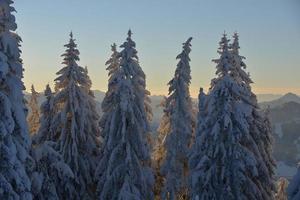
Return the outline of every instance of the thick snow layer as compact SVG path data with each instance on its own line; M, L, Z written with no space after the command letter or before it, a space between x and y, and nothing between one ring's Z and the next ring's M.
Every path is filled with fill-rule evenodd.
M236 33L234 36L234 42L231 49L228 46L228 40L225 33L221 40L219 50L220 58L213 60L217 65L217 77L212 80L211 87L206 97L203 105L199 104L199 110L203 112L198 115L198 124L195 141L190 156L190 160L191 198L194 199L232 199L256 199L258 200L271 199L275 190L273 183L274 161L271 155L271 127L266 113L262 116L258 109L257 101L255 95L252 93L250 85L252 82L249 76L244 70L246 66L243 62L243 57L239 55L238 51L239 47ZM203 101L203 98L199 98L199 102Z
M13 1L9 0L0 0L0 62L0 199L9 199L28 200L32 199L31 190L31 183L28 174L28 170L30 170L30 162L29 149L31 143L27 128L26 117L26 109L25 109L23 92L24 86L22 81L23 71L22 61L20 57L20 46L21 38L15 33L17 27L13 13L15 10L12 6Z
M188 159L189 145L191 141L193 129L192 123L195 123L192 114L192 103L189 91L189 86L191 79L190 59L189 54L191 51L191 42L192 38L189 38L183 45L182 52L175 58L179 60L175 72L174 78L168 83L169 87L169 95L166 100L166 104L164 113L164 117L167 117L169 124L166 124L169 130L167 134L164 146L166 153L164 161L161 167L161 172L165 179L164 188L162 194L162 199L167 199L167 195L171 199L178 198L187 186L187 178L185 174Z
M135 43L131 39L131 31L129 31L127 41L121 46L123 49L120 55L120 66L116 65L116 70L109 70L110 75L109 82L109 89L106 94L102 106L104 113L101 120L101 126L103 127L102 134L104 137L102 152L102 156L98 163L97 171L96 172L98 199L118 199L126 200L153 199L152 189L153 181L152 171L148 165L150 162L150 156L148 147L146 144L145 130L147 123L146 113L144 107L145 93L145 77L141 68L138 64L137 56L135 47Z

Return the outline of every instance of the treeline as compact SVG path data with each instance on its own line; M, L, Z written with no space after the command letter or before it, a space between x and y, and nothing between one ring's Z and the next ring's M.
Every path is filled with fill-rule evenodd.
M72 33L62 56L62 68L56 73L57 77L54 81L54 91L47 85L44 93L46 98L39 109L37 99L38 94L32 86L32 96L29 103L31 114L26 121L28 111L24 100L23 69L19 46L22 39L16 34L16 24L11 0L0 0L0 144L0 199L18 200L75 199L125 200L180 199L207 200L255 199L260 200L284 198L284 195L276 193L274 173L275 162L272 156L271 127L267 112L261 111L257 103L257 99L250 86L253 82L246 70L245 58L239 54L239 36L235 32L231 42L224 33L219 44L218 58L213 60L216 65L216 74L206 95L200 87L198 110L193 108L189 90L191 80L190 57L192 37L183 43L181 52L176 58L178 62L173 79L169 83L169 93L163 102L164 110L157 139L153 140L149 127L152 117L150 94L146 87L146 77L139 62L135 43L132 39L132 33L129 29L126 40L118 50L116 44L111 45L111 55L106 63L108 74L108 88L102 103L102 117L96 111L96 105L87 68L79 65L79 52ZM288 188L288 198L293 199L300 199L300 178L298 174Z

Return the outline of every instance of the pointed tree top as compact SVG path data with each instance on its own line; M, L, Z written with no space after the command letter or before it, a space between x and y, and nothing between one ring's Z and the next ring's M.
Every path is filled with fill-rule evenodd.
M206 98L206 93L205 95L204 90L201 86L200 88L198 97L199 103L198 101L199 105L199 112L202 112L204 109Z
M34 96L38 96L38 93L35 89L34 85L32 83L31 90L31 94Z
M183 42L184 47L188 46L189 48L191 46L191 42L193 38L191 37L190 36L184 44Z
M239 36L237 32L235 31L232 37L233 37L233 41L231 45L230 46L231 49L233 53L239 55L239 48L240 50L239 41Z
M221 45L220 49L227 50L228 48L228 42L231 40L227 39L227 35L225 31L224 31L223 35L221 39L220 44Z
M238 32L236 30L234 33L235 38L236 37L238 37Z
M186 42L186 43L190 43L191 42L193 38L191 37L189 37L187 41Z
M117 45L115 43L114 42L111 46L111 49L114 53L116 50Z
M200 94L204 93L204 91L202 87L201 86L199 92Z
M223 43L223 45L221 46L227 47L228 45L229 40L227 39L227 35L225 31L224 31L223 35L221 39L221 43Z
M49 96L52 95L52 91L49 85L49 82L46 86L46 88L44 92L45 96Z
M128 37L131 38L132 34L132 32L130 28L128 32Z
M34 93L36 92L33 84L31 86L31 92Z
M190 42L191 42L193 38L191 37L190 36L184 44L183 42L183 49L182 53L177 56L176 59L179 59L183 57L181 56L185 56L188 55L191 51L191 46L192 46Z
M71 40L72 38L73 40L73 35L72 30L69 35Z
M234 41L234 42L238 42L239 36L237 32L235 31L233 35Z

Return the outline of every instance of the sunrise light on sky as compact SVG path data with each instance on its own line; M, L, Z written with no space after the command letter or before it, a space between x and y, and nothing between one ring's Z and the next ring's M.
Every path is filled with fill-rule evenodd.
M190 35L194 38L192 42L191 64L192 74L191 94L196 97L200 86L208 88L211 80L214 76L216 66L210 61L218 57L217 50L219 41L224 30L231 36L234 31L238 31L240 38L241 54L245 56L248 69L255 84L251 85L256 93L267 93L282 94L288 92L300 93L300 0L247 0L243 1L237 0L220 1L214 0L130 0L126 1L118 0L91 0L87 1L75 0L55 0L47 1L25 0L16 0L14 6L17 11L16 17L18 25L18 33L23 39L22 46L24 66L25 70L24 81L28 90L33 83L38 91L43 91L47 83L53 84L57 71L62 67L60 55L64 52L64 44L68 42L69 32L72 30L76 39L81 55L80 65L88 67L93 84L93 89L106 90L107 84L107 74L104 63L110 56L110 45L115 42L118 46L125 41L127 30L131 27L133 34L132 38L136 43L141 65L147 77L147 86L152 94L167 94L167 82L172 78L177 62L174 57L181 51L182 44Z

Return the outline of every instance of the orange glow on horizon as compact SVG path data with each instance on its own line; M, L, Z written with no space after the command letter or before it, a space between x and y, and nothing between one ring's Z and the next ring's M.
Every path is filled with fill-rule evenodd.
M300 88L296 87L252 87L252 91L256 94L279 94L283 95L290 92L295 94L300 95ZM147 89L151 92L151 95L162 95L167 96L168 94L168 88L169 87L165 86L161 88L152 88L148 87ZM198 87L191 85L190 88L190 93L193 98L197 98L199 93L200 86ZM39 92L43 92L45 87L44 85L36 84L38 85L34 85L37 91ZM95 90L99 90L104 92L106 91L106 87L100 88L94 88L94 87L91 89ZM30 93L31 84L26 84L26 91ZM204 86L204 91L207 92L209 88L209 86ZM50 87L54 89L53 84L52 85L50 81Z

